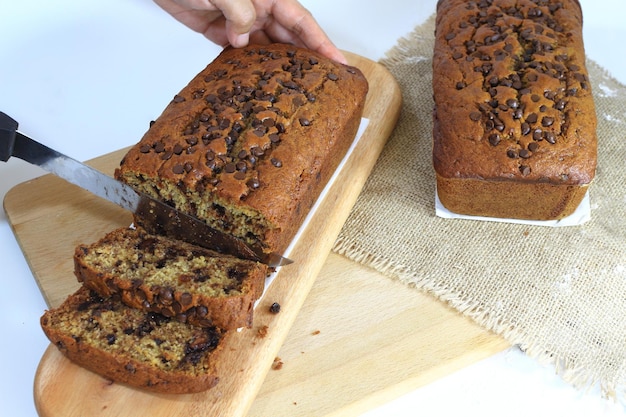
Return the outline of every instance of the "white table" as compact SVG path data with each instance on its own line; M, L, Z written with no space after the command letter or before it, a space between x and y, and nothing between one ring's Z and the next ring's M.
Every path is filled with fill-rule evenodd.
M2 0L0 8L0 109L22 122L21 130L80 160L90 159L134 143L175 92L219 52L219 48L179 24L149 1L112 0L96 2L30 0L26 2ZM455 415L514 416L539 415L562 416L626 416L621 406L602 400L596 390L582 394L561 381L550 367L544 367L512 348L366 413L367 417L423 415L451 416ZM46 306L3 212L0 216L0 262L2 269L0 300L0 357L3 361L0 382L0 411L5 416L35 416L32 387L37 365L48 343L39 326L39 318ZM340 48L377 60L402 37L434 12L436 0L390 0L371 2L356 0L304 0L303 4L308 7ZM626 12L624 0L581 0L585 15L585 41L588 55L610 71L617 78L626 84L626 49L623 45L626 34L622 21ZM19 182L41 175L43 171L13 158L7 164L0 164L0 197Z

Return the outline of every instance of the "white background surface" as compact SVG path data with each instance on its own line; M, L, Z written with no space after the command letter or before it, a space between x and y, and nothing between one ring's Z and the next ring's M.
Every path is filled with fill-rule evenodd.
M48 1L40 0L18 1L0 0L0 109L19 121L21 131L79 160L90 159L135 143L173 95L218 53L219 48L182 26L147 0L70 1L66 0ZM550 367L544 367L513 348L419 389L367 413L367 417L424 415L433 416L479 415L486 416L625 416L624 406L601 399L596 388L582 393L563 383ZM7 416L35 416L32 387L37 365L48 343L39 326L39 319L46 306L3 212L0 216L0 325L1 343L0 414ZM306 0L302 3L308 7L340 48L377 60L401 38L434 12L436 0L390 0L371 2L356 0ZM588 56L609 70L619 80L626 83L626 30L622 25L626 11L624 0L581 0L585 16L584 34ZM15 184L42 174L40 170L15 158L6 163L0 163L0 198Z

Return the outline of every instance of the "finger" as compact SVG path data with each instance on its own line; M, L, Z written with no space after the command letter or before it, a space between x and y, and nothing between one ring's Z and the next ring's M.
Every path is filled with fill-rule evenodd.
M249 40L249 32L255 22L257 17L255 8L251 0L211 0L212 4L222 11L226 20L225 26L227 37L231 45L235 47L242 47L248 44Z
M195 31L204 34L214 23L218 19L223 17L223 14L218 9L211 5L211 8L199 9L193 9L188 6L186 0L153 0L156 4L180 22ZM212 40L214 39L208 36L206 36Z
M206 29L202 32L205 37L213 42L218 45L224 47L229 45L230 43L227 37L225 28L226 22L225 18L222 15L205 28Z
M347 62L344 56L337 48L319 25L309 10L304 7L297 0L276 0L272 5L270 13L272 14L276 22L281 25L300 39L305 46L310 49L318 52L332 59L343 63ZM273 28L274 32L278 34L280 30Z

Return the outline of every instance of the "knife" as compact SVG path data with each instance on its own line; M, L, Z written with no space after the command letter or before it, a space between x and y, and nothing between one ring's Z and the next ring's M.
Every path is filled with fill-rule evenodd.
M18 122L0 111L0 161L6 162L12 156L38 166L51 173L98 196L114 203L132 212L140 221L139 223L151 233L161 234L199 246L245 259L261 262L273 267L283 266L293 262L277 253L264 253L251 247L238 238L213 228L204 222L134 189L130 186L78 161L60 153L32 139L18 131Z

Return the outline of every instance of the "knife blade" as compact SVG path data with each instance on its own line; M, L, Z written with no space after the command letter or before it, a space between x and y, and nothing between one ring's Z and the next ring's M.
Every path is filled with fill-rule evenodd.
M206 223L145 194L137 191L132 187L97 170L38 142L18 131L18 123L5 113L0 112L0 160L6 162L12 156L38 166L51 173L98 196L114 203L123 208L132 212L140 225L152 233L165 235L223 253L233 255L240 258L258 261L273 267L286 265L293 262L277 253L265 253L254 249L238 238L211 227Z

